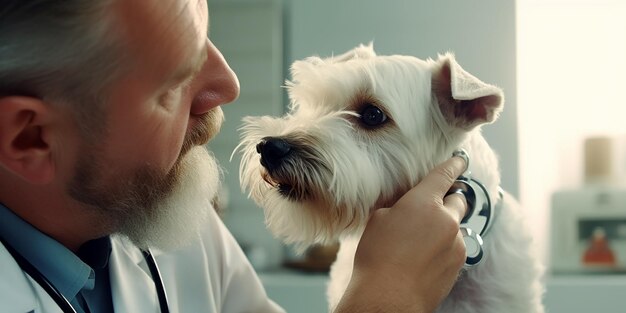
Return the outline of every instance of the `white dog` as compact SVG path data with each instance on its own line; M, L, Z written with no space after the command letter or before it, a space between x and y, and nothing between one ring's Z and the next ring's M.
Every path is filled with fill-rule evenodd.
M493 122L501 111L503 100L502 91L497 87L484 83L462 69L451 54L440 55L437 61L425 61L409 56L377 56L371 46L362 45L342 55L325 59L311 57L292 65L292 81L287 83L291 101L290 112L284 117L247 117L242 131L242 141L238 148L243 152L240 176L242 185L265 211L267 224L271 231L286 242L303 244L324 243L340 240L341 246L336 262L332 265L328 296L331 309L335 307L345 290L351 275L354 253L361 233L371 212L377 208L390 206L403 194L418 183L431 169L451 156L454 150L464 148L471 157L470 168L473 177L481 181L491 195L497 195L500 182L497 158L480 133L479 125ZM449 296L442 303L437 312L490 313L543 313L541 280L542 270L534 253L530 235L518 206L512 196L505 194L495 218L495 222L484 239L486 258L476 266L463 271Z

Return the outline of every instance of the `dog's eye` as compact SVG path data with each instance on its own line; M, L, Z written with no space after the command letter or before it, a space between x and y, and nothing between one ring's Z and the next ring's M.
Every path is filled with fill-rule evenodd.
M377 107L373 105L368 105L361 111L360 116L361 121L366 125L371 127L378 126L382 124L387 121L387 116L382 110Z

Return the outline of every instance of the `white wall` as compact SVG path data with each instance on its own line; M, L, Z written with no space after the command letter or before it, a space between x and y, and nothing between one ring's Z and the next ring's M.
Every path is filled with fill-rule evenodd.
M521 199L530 210L536 237L546 239L548 235L550 202L552 193L558 190L583 187L583 141L587 136L602 135L622 138L626 132L624 125L626 113L624 91L626 64L626 2L619 0L519 0L517 8L518 14L519 113L521 181ZM616 160L616 176L623 176L626 159ZM547 243L541 240L543 257L547 260L549 253Z

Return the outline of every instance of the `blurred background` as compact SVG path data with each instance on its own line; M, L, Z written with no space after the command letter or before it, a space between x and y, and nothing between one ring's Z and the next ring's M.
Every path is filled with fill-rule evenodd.
M235 104L225 106L226 120L222 132L210 145L225 169L225 182L219 202L224 220L259 273L270 296L292 313L326 312L325 287L328 277L326 271L336 247L317 247L300 256L273 238L264 227L263 212L239 189L239 155L231 155L239 140L238 128L244 115L282 115L288 102L282 85L289 76L289 66L294 61L311 55L328 56L345 52L359 44L373 42L377 54L408 54L424 59L436 58L438 53L452 51L463 68L483 81L500 86L506 95L505 109L497 123L483 127L484 135L499 155L503 181L502 187L517 196L528 214L540 255L547 268L545 302L549 312L624 312L626 307L626 140L626 103L622 94L626 91L626 2L619 0L499 0L473 1L378 0L208 0L210 13L210 37L222 52L240 79L241 95Z

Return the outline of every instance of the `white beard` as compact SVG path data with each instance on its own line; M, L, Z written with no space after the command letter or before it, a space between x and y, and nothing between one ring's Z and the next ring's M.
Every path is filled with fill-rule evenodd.
M209 210L213 210L212 201L216 194L220 183L221 170L214 156L201 146L191 149L181 162L181 177L178 184L174 187L170 195L154 207L154 212L143 221L130 226L119 232L141 248L155 248L166 251L176 249L189 244L198 234L204 225L209 214Z

